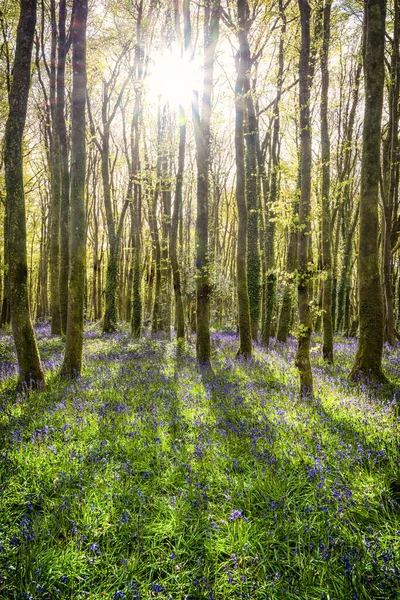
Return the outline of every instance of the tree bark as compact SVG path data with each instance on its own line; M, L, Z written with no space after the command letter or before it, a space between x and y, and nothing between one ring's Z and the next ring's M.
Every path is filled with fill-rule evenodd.
M387 135L383 145L382 177L383 185L383 242L382 246L384 303L385 323L385 336L388 343L393 347L396 341L395 328L393 286L393 257L392 253L393 231L393 224L395 213L395 207L397 203L399 179L399 167L398 163L399 157L398 146L400 74L399 37L399 2L394 0L394 9L393 38L388 90L389 106L389 118Z
M244 120L245 108L245 78L250 66L250 55L249 46L246 36L246 22L247 0L238 0L237 6L238 14L238 27L239 49L237 57L237 76L235 88L235 146L236 168L236 200L238 212L237 257L237 285L238 307L239 342L238 356L250 357L252 353L252 338L248 284L247 257L247 251L248 213L246 201L245 180Z
M271 146L271 173L269 191L269 195L266 214L266 227L265 248L266 252L265 313L262 336L263 345L269 347L269 339L271 334L272 320L276 299L275 247L274 249L275 235L275 205L279 196L279 165L280 161L279 152L280 124L280 104L282 96L284 65L284 42L286 31L286 21L285 8L283 4L283 0L279 0L279 8L280 18L282 22L279 45L278 68L277 89L276 98L274 104L274 116ZM291 297L286 296L286 301Z
M0 327L7 325L11 322L10 290L9 273L9 266L10 262L9 255L9 247L8 243L9 235L9 229L7 213L7 206L5 206L4 223L3 227L4 243L4 263L5 267L4 274L4 281L2 302L0 320Z
M197 174L197 207L196 230L196 295L197 299L196 314L196 358L198 366L202 369L211 369L210 319L210 284L208 238L208 232L209 226L208 217L209 174L210 152L211 100L212 95L215 53L217 43L219 35L220 7L220 0L206 0L204 11L204 72L201 117L197 98L193 105L193 116L196 146Z
M72 377L79 377L81 373L83 336L86 262L85 186L86 160L86 144L85 136L86 122L85 107L87 82L86 67L86 38L87 0L75 0L73 18L71 30L73 54L72 59L73 78L71 122L71 187L70 202L71 214L70 263L68 309L65 356L61 370L61 376Z
M184 342L185 329L184 316L184 311L181 288L181 279L178 258L178 228L180 211L181 211L183 191L183 180L185 164L186 134L186 118L183 106L179 106L179 141L178 164L173 211L170 235L170 254L173 277L173 283L175 298L175 304L177 336L178 342L182 345Z
M322 265L325 277L323 281L322 302L323 343L322 348L324 360L333 364L333 334L332 311L332 267L331 244L331 222L330 199L330 141L328 123L329 70L328 66L330 34L331 0L326 0L323 21L323 36L321 52L321 104L320 108L321 120L321 149L322 171L322 184L321 188L322 198Z
M51 309L51 333L55 335L61 335L61 328L60 291L59 285L60 265L60 162L60 152L56 118L56 83L57 75L56 62L57 40L57 24L56 17L55 0L51 0L50 4L51 26L50 80L50 91L49 95L50 103L51 125L50 163L51 173L51 202L50 255L50 287Z
M59 148L60 192L60 253L61 259L59 273L59 297L62 333L65 333L67 328L68 296L69 258L69 188L70 182L68 158L67 132L65 116L65 65L67 48L66 43L66 0L60 0L59 9L59 25L58 48L57 75L57 93L56 116L57 132Z
M359 341L355 361L350 375L352 379L362 378L372 382L381 382L386 379L382 369L382 360L384 333L383 303L381 281L379 270L378 243L378 229L379 225L378 204L380 173L380 141L384 80L384 58L385 14L386 4L385 0L366 0L364 19L365 35L364 62L365 84L365 101L361 174L358 275L359 285Z
M246 145L245 160L245 180L246 200L248 216L247 237L248 244L247 251L247 275L252 338L257 343L259 327L261 295L261 287L260 283L261 277L260 243L259 224L260 202L258 180L257 157L257 121L250 82L250 64L245 76L244 86L247 128L245 138ZM244 34L248 37L247 30Z
M30 317L27 278L28 273L27 264L25 207L23 173L23 158L22 145L30 83L31 59L36 20L36 0L20 0L20 15L18 24L12 86L10 96L10 105L4 140L4 151L6 190L6 205L8 224L9 282L10 286L11 320L19 367L19 383L30 388L43 385L44 378L33 328Z
M313 398L313 383L310 360L310 343L312 328L312 321L309 300L309 290L310 282L309 259L310 216L311 178L311 165L312 159L311 136L310 103L310 89L312 82L310 75L310 22L311 10L307 0L298 0L301 18L301 48L299 65L300 101L301 187L299 209L298 256L298 299L299 321L298 346L296 356L296 365L299 371L300 379L300 396Z

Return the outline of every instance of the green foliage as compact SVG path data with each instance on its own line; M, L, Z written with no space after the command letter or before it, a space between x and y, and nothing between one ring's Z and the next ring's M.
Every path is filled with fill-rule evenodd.
M224 599L242 597L274 600L308 598L387 598L397 589L396 569L400 548L400 520L395 491L399 476L398 411L389 389L368 391L348 383L348 374L355 350L353 341L341 339L336 345L337 365L325 365L318 344L312 343L311 351L318 402L311 404L296 402L297 376L293 364L295 344L277 345L267 354L257 348L252 360L235 360L236 336L216 334L213 340L213 363L216 374L202 380L196 371L193 346L178 352L176 344L143 339L135 343L125 331L102 337L98 326L86 331L83 378L66 385L49 372L47 391L26 397L5 392L10 379L5 378L1 394L0 433L0 512L1 516L0 545L1 598L69 598L90 600L124 598ZM60 340L38 331L39 345L46 364L57 370L62 351ZM399 351L385 357L387 373L394 375L400 355ZM5 361L12 357L10 338L1 338Z

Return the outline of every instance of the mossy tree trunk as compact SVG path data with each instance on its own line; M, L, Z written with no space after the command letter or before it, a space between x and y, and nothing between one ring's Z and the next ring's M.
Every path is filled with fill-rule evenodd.
M245 75L244 89L245 93L246 120L247 124L245 138L246 145L245 160L245 178L246 200L248 216L247 238L248 242L247 255L247 275L251 325L252 339L257 343L259 329L261 294L261 271L259 218L260 210L260 198L258 180L257 155L257 143L258 127L250 81L250 67ZM248 37L248 31L245 36Z
M296 365L299 371L300 379L300 396L305 397L313 397L313 383L310 360L310 343L312 328L312 319L309 301L310 293L309 253L310 221L311 173L312 154L311 141L310 96L310 90L312 82L310 75L310 23L311 9L307 0L298 0L301 19L301 46L299 66L299 78L300 90L299 94L300 108L300 142L301 146L300 159L301 186L299 208L298 257L298 299L299 321L298 346L296 356Z
M384 334L384 323L382 289L379 269L378 236L379 223L378 206L380 175L380 142L384 79L384 60L385 16L386 0L366 0L364 12L365 42L364 53L365 95L361 173L359 245L358 270L359 292L359 341L355 361L351 373L351 379L361 378L374 382L380 382L385 380L382 368L382 358Z
M323 344L322 346L323 357L328 363L333 363L333 334L332 311L332 265L331 242L331 221L330 198L330 141L328 123L329 72L328 67L330 36L331 0L326 0L323 19L323 37L321 51L321 104L320 108L321 122L321 149L322 171L322 183L321 187L322 199L322 266L324 270L325 277L323 281L322 300Z
M26 224L23 173L23 158L22 145L30 83L31 59L36 20L36 0L20 0L20 14L17 32L12 88L10 94L9 112L5 131L4 148L4 157L6 188L6 204L8 231L9 278L12 328L19 366L19 382L25 386L34 387L43 385L44 379L34 332L30 317L27 281L28 277L26 239Z
M83 336L86 259L85 175L86 171L86 122L85 107L87 83L86 66L86 38L87 0L75 0L73 18L71 26L72 54L73 85L71 101L71 182L70 199L71 215L70 262L68 308L65 355L60 375L67 377L79 377L81 373Z
M247 255L248 212L246 200L245 179L244 117L245 113L245 78L250 66L250 52L246 32L246 12L248 11L247 0L238 0L237 4L238 18L238 29L239 49L237 59L237 76L235 88L235 146L236 168L236 199L238 214L237 253L237 286L238 308L239 342L238 356L250 357L252 353L252 338L248 284Z

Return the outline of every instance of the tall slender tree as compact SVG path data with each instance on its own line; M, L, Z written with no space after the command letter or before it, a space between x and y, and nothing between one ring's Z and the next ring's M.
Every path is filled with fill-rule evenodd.
M20 383L30 387L40 386L45 382L33 328L30 317L27 279L28 274L26 242L26 222L23 171L23 154L22 147L30 83L31 59L36 20L36 0L20 0L20 14L17 32L15 57L8 118L5 131L4 150L6 188L6 204L8 231L8 259L12 328L18 359Z
M282 25L280 34L278 58L278 69L276 97L274 102L273 113L273 125L271 143L271 169L269 191L269 196L266 200L266 223L265 248L266 258L265 262L266 270L265 293L265 312L262 335L262 342L268 348L271 333L273 312L274 311L276 296L276 271L274 241L275 241L275 208L279 195L279 180L280 158L279 154L280 138L280 105L282 97L282 93L284 72L284 47L287 25L287 21L285 11L285 6L283 0L279 0L279 12Z
M86 66L86 42L87 0L74 0L73 17L71 26L72 46L72 60L73 78L71 124L71 181L70 204L71 209L70 230L70 263L68 309L65 356L61 370L62 376L71 377L79 377L81 373L83 336L86 257L85 186L86 158L86 119L85 110L87 81Z
M58 31L57 87L56 110L56 120L59 149L60 191L60 254L61 258L60 262L59 279L59 297L62 331L66 333L68 306L68 290L69 256L69 169L67 135L67 131L65 115L65 66L67 49L66 28L67 9L66 8L66 0L60 0L59 6Z
M184 109L181 104L179 107L179 139L178 162L178 170L176 178L176 182L175 193L170 235L170 252L171 264L173 275L173 283L175 298L175 305L177 332L177 338L181 345L184 341L185 326L184 317L184 311L181 287L181 277L178 259L178 250L177 245L179 218L182 204L183 194L183 181L185 162L186 134L186 118Z
M202 107L200 112L198 94L193 104L193 117L196 147L197 173L197 207L196 230L196 295L197 299L196 314L196 357L199 367L207 369L211 367L210 322L210 281L208 239L209 224L208 211L210 147L211 121L211 103L213 86L215 53L219 35L220 11L220 0L206 0L204 8L204 68L202 102Z
M386 0L364 0L364 59L365 99L361 172L360 210L358 267L359 299L359 340L357 352L351 375L354 380L361 377L372 382L383 382L385 378L382 368L382 359L384 334L383 298L379 268L378 235L379 224L378 205L380 177L380 143L384 80L384 51Z
M399 122L400 77L399 16L399 1L395 0L394 5L393 36L391 43L391 56L388 81L389 118L386 136L383 143L382 164L382 176L383 188L382 193L383 209L383 243L382 247L383 261L383 279L385 326L385 338L390 345L394 346L396 338L395 329L394 299L393 288L393 232L396 216L399 193L399 154L398 150Z
M250 67L250 53L246 27L248 7L247 0L238 0L237 4L238 18L238 29L239 49L237 59L237 76L235 88L235 144L236 166L236 198L238 213L237 265L238 322L239 326L239 344L238 355L248 357L252 355L252 340L247 264L247 253L248 213L246 201L246 195L244 131L245 101L245 79Z
M321 144L322 178L321 190L322 194L322 265L325 272L325 278L323 282L323 303L322 307L323 335L323 357L328 362L333 362L333 334L332 311L332 278L331 233L330 188L330 142L328 122L329 71L328 66L330 35L331 0L326 0L324 8L323 21L323 35L321 51L321 104L320 108L321 122Z
M51 207L50 250L50 284L51 306L51 330L52 334L61 335L61 328L60 291L59 285L60 263L60 202L61 198L60 193L60 167L59 140L57 130L56 82L57 78L57 24L55 0L50 0L51 43L50 62L49 93L51 124L50 149L51 187Z
M300 176L301 180L299 210L298 255L298 299L299 321L298 346L296 356L296 365L299 371L300 379L300 394L304 397L313 397L313 383L310 359L310 343L312 328L312 321L309 300L310 294L309 287L310 283L309 260L311 177L312 151L311 144L310 91L312 80L311 76L310 45L310 25L311 9L308 0L298 0L301 22L301 46L299 66L299 78L300 90L299 94L300 110L300 143L301 147L300 158Z

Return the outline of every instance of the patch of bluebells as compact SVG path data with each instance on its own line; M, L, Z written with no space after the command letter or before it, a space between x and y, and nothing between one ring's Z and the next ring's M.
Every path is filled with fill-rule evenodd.
M181 584L206 598L217 598L224 585L233 598L289 597L303 584L292 575L299 563L323 566L328 578L333 577L344 598L351 597L354 579L370 597L391 597L399 583L398 560L400 543L391 539L400 528L400 523L385 482L400 454L393 444L399 424L393 420L396 404L380 395L382 391L348 385L345 361L353 360L355 343L342 340L334 346L339 358L333 368L323 366L317 344L313 342L313 366L318 396L314 406L297 401L297 376L292 367L296 344L291 338L286 346L272 342L269 353L257 346L252 361L236 361L237 336L232 333L213 334L215 374L205 380L196 372L192 345L179 360L172 345L162 340L143 339L136 345L123 330L103 338L98 328L85 332L85 375L80 380L57 387L50 402L36 415L21 418L26 400L21 396L18 407L11 396L0 400L12 415L6 429L7 454L2 461L2 481L23 481L29 491L37 484L21 468L23 452L30 451L33 462L45 453L50 479L38 482L41 492L22 498L17 519L0 532L0 569L10 581L16 578L9 559L16 553L54 543L80 555L87 550L88 588L101 580L103 563L128 542L145 582L155 567L148 562L149 542L156 535L151 528L153 516L158 525L171 517L173 534L185 541L188 528L199 533L198 544L208 543L206 558L195 555L193 548L183 547L177 555L160 542L157 557L157 582L148 585L130 584L112 593L116 599L180 594L173 582L178 573ZM36 331L50 361L59 351L47 324ZM35 596L45 587L44 575L39 572L27 594ZM206 579L209 556L216 566L216 583ZM122 558L118 566L126 578L129 563ZM60 587L69 590L70 578L62 575ZM217 556L212 553L222 541L226 552ZM260 565L268 565L270 575L264 581ZM369 519L376 521L372 532L365 530ZM106 523L107 545L102 532ZM240 536L249 536L245 545ZM392 359L386 349L386 362Z

